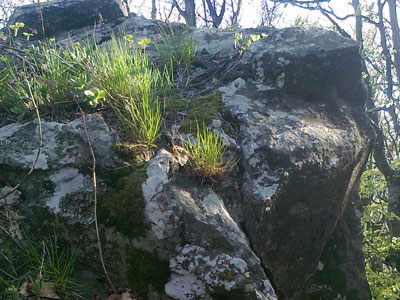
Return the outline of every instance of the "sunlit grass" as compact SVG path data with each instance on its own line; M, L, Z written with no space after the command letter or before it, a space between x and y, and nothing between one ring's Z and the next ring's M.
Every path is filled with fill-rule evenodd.
M137 143L141 144L147 147L154 147L156 139L159 137L162 117L162 111L158 96L159 90L163 88L166 80L167 74L162 74L149 60L147 55L144 50L140 49L131 50L131 43L129 40L113 38L107 47L99 48L98 46L92 57L90 66L94 75L94 82L106 91L111 105L118 117L122 126L129 131L132 131Z
M224 152L226 151L227 147L215 132L207 128L203 125L202 130L197 123L197 142L193 142L190 138L185 141L186 148L190 155L190 161L193 173L200 176L211 179L224 173L227 169L227 164L224 164L222 160Z

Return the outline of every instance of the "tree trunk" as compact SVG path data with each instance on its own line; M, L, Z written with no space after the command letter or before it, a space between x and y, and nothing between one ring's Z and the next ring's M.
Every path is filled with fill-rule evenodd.
M397 18L396 1L397 0L388 0L390 19L390 24L392 32L392 36L394 55L394 64L396 72L397 77L397 81L399 81L400 73L400 46L399 31L399 27Z
M238 0L236 11L234 8L234 4L233 0L231 0L232 17L231 18L231 25L237 25L238 23L238 18L240 14L242 4L242 0Z
M157 0L152 0L152 3L151 16L152 19L156 19L157 12L156 1Z
M217 13L217 9L216 5L215 0L214 0L212 4L211 0L206 0L207 5L212 19L213 27L218 28L222 21L225 11L226 4L226 0L224 0L220 10L219 16Z
M185 10L182 9L179 5L176 0L173 0L173 4L178 10L180 15L185 19L186 25L193 27L196 27L196 15L195 4L194 0L185 0Z
M186 14L185 20L187 25L192 27L196 27L196 15L195 4L194 0L185 0L185 16Z

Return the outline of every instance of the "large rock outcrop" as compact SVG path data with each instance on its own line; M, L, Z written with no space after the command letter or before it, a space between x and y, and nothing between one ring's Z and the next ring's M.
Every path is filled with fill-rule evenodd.
M11 18L8 22L8 26L20 22L25 24L28 33L33 33L34 37L43 37L43 28L45 36L52 37L57 33L74 29L78 29L87 26L91 26L120 18L127 17L129 12L127 3L121 0L56 0L58 1L46 2L39 5L33 4L17 7Z
M88 136L95 146L94 151L99 163L99 211L105 258L112 278L121 284L135 287L141 262L154 264L156 274L146 274L151 289L145 291L151 300L163 295L169 299L264 299L342 299L363 300L371 298L365 275L361 244L360 212L362 208L357 193L357 183L375 138L364 110L365 88L362 83L358 44L334 33L318 29L289 28L281 30L261 28L249 31L265 34L240 55L234 47L234 33L195 31L191 33L197 44L198 57L223 57L223 71L215 71L219 65L201 64L193 73L199 77L193 87L189 85L187 93L194 95L200 90L217 90L226 117L209 125L229 143L229 150L241 158L228 176L211 185L187 176L174 154L162 148L142 167L134 163L122 168L120 159L111 146L114 137L101 117L93 114L87 117ZM43 121L44 145L34 171L12 197L13 205L34 224L42 226L56 225L62 237L78 248L82 257L93 260L97 255L92 212L90 173L91 156L83 129L82 119L65 124ZM37 149L38 125L34 121L24 124L12 123L0 129L0 183L16 183L31 166ZM132 15L116 27L137 36L157 37L157 23ZM95 29L100 41L109 34L109 29L100 27ZM87 27L70 35L73 40L83 36ZM99 271L99 266L94 264L88 271ZM56 36L66 36L64 31Z

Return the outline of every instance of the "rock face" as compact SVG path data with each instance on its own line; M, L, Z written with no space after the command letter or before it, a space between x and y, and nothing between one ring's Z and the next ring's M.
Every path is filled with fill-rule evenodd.
M209 33L199 30L192 33L197 45L198 55L222 56L229 62L223 72L209 74L211 67L203 65L194 70L200 79L208 74L209 81L204 81L203 87L219 90L226 115L236 132L229 132L221 124L225 120L217 120L210 125L230 144L229 149L241 158L229 176L212 185L200 183L186 174L172 153L163 148L141 169L136 165L114 169L122 163L111 146L113 139L110 130L99 115L87 116L88 135L95 147L94 151L101 170L98 175L100 193L104 195L99 204L101 228L106 260L114 280L137 289L138 264L149 261L158 266L148 281L154 288L145 291L150 299L210 299L281 300L297 299L345 299L360 300L371 299L363 264L360 220L362 208L358 196L358 180L375 138L364 111L365 91L361 76L361 64L357 43L324 30L291 28L281 30L261 28L252 31L265 33L263 38L255 42L240 56L234 48L234 32ZM93 240L90 166L91 159L81 118L66 124L43 121L43 147L33 173L12 197L14 206L18 205L27 218L35 219L26 207L46 212L64 232L62 236L81 250L83 257L93 259ZM31 166L37 152L38 124L34 121L26 124L10 124L0 129L0 182L17 182L20 170L26 172ZM117 26L140 37L156 31L156 22L132 16ZM108 35L107 29L97 29L97 35ZM223 40L222 51L218 52L216 46ZM80 236L86 236L86 244L82 245ZM198 83L191 91L194 95L199 88ZM75 30L75 39L84 34ZM0 186L2 194L10 188Z
M18 22L23 22L31 33L37 33L39 37L43 37L42 22L42 16L46 37L53 37L55 33L81 28L85 26L92 26L104 22L128 16L129 11L126 3L121 0L58 0L39 4L34 4L17 7L14 13L8 23L10 25L14 24Z

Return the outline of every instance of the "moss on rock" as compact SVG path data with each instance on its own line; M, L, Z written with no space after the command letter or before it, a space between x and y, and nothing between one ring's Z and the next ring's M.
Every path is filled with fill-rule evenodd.
M170 276L169 261L159 259L156 254L137 249L130 249L126 251L130 254L127 260L128 268L128 282L144 299L148 299L149 288L150 284L157 292L162 292L166 283L168 282Z
M142 192L142 184L146 178L146 173L143 166L135 166L129 175L118 178L118 174L112 174L114 175L105 181L109 181L109 185L113 187L113 191L105 194L100 197L98 211L100 222L107 226L115 226L118 231L131 238L136 238L144 236L150 227L145 221L144 215L145 211L145 203ZM126 169L121 174L126 175Z
M195 133L197 130L197 124L207 126L211 124L212 120L216 119L220 119L219 114L224 114L225 110L224 103L223 105L221 92L215 90L214 92L195 98L189 100L183 99L175 99L170 102L166 104L165 110L168 117L168 113L175 116L180 113L183 113L185 116L184 120L180 123L180 133Z
M216 92L211 93L191 100L187 111L187 115L185 119L182 123L180 128L181 132L186 133L193 133L197 131L197 123L200 126L204 125L207 126L211 124L212 120L216 119L220 119L218 114L224 111L225 108L222 101L222 97L220 92L216 91Z

